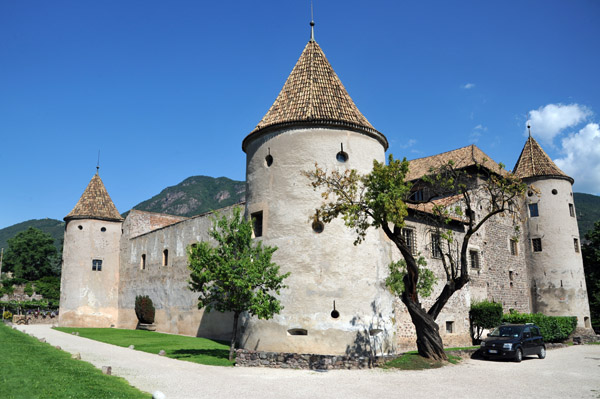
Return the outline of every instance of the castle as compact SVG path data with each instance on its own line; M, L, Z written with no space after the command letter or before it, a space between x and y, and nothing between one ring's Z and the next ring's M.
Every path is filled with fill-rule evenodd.
M385 354L415 347L415 331L404 305L384 286L389 263L401 255L381 231L370 228L362 245L353 246L355 235L338 219L324 226L311 217L323 200L300 172L314 169L315 163L327 170L355 169L361 173L369 173L374 159L384 163L388 141L359 111L312 35L276 100L254 130L243 140L242 147L247 156L245 214L254 219L254 235L268 245L279 247L272 259L290 274L280 298L284 309L270 321L247 318L242 322L240 345L246 349L280 352L335 354L363 353ZM187 246L207 239L212 223L208 214L188 218L133 210L123 220L109 196L99 176L95 174L71 213L67 214L64 241L59 324L63 326L137 328L134 304L136 295L148 295L155 304L157 331L222 339L231 337L232 316L216 312L206 313L197 307L197 295L188 289ZM530 187L522 201L523 216L517 240L510 218L494 217L471 239L469 251L470 283L452 297L437 319L445 345L454 346L470 345L468 311L472 301L486 299L503 303L505 311L540 312L550 315L578 316L578 327L590 329L590 316L572 190L573 179L560 170L532 137L528 137L513 172ZM407 218L403 233L415 254L422 254L435 274L441 277L432 298L440 291L445 280L430 227L413 212ZM493 171L498 165L473 145L440 154L410 161L410 180L419 181L431 167L453 160L461 169L484 163ZM461 236L460 222L452 228ZM231 214L231 208L219 210L221 214Z

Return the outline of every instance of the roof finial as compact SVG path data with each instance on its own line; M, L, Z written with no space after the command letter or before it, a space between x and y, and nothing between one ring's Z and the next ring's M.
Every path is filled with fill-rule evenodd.
M313 9L313 4L312 0L311 1L311 20L310 24L311 28L310 42L314 42L314 28L315 22L314 24Z
M531 132L530 127L531 129L530 123L528 123L527 126L529 134L529 138L531 138Z
M100 165L99 167L100 155L100 149L98 152L97 167L96 165L97 172L96 170L96 175L99 175L99 171Z

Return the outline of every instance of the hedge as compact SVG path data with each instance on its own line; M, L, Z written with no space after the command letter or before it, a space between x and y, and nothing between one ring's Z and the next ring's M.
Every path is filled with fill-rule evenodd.
M483 330L492 328L497 326L502 322L503 314L503 309L501 303L492 302L486 300L479 302L474 302L471 306L469 314L471 329L471 337L474 343L480 340Z
M547 316L540 313L532 314L523 314L516 312L512 312L503 316L503 322L520 324L533 323L539 327L542 336L546 342L558 342L566 340L575 329L577 325L577 317L573 316Z
M38 301L34 300L35 301L0 301L0 308L6 308L4 309L9 310L14 314L18 314L20 308L22 313L28 310L35 310L39 309L44 310L58 310L58 301L50 301L42 300Z

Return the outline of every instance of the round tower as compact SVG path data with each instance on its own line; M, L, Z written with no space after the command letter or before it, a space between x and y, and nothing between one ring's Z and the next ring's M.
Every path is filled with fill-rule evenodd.
M335 354L388 352L392 349L393 321L392 298L384 284L390 257L390 247L380 231L371 230L362 244L354 246L355 235L338 219L325 226L313 215L323 200L319 192L315 192L302 172L315 169L315 164L327 171L355 169L362 173L370 173L374 160L384 162L388 144L384 135L377 131L359 111L311 34L311 38L274 103L255 129L244 139L242 147L247 155L247 170L246 213L254 220L255 236L263 240L263 244L279 247L272 259L281 266L281 271L292 273L284 282L288 287L280 295L284 310L269 321L249 319L242 329L241 344L248 349L285 352Z
M121 234L121 225L123 220L109 196L97 172L91 180L75 207L64 219L66 223L65 227L61 281L61 293L59 313L59 326L110 327L116 325L118 309L119 245Z
M555 316L577 316L579 328L591 328L590 313L580 245L580 240L572 190L573 179L560 170L552 161L535 139L530 136L527 141L515 166L513 173L524 181L528 186L525 201L526 228L525 236L528 241L525 245L530 271L533 311Z

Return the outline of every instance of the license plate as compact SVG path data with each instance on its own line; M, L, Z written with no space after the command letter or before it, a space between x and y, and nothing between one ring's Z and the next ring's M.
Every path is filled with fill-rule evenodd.
M496 350L491 349L490 348L489 353L493 354L497 354L499 352Z

